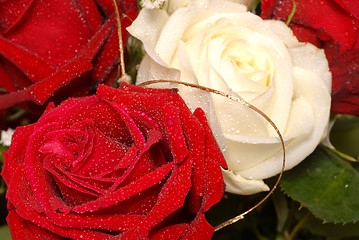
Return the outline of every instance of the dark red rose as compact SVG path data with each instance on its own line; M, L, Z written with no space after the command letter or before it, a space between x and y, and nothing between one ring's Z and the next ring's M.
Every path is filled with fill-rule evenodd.
M309 42L324 50L328 59L333 78L332 91L332 112L359 115L359 1L355 0L295 0L296 6L296 11L289 25L299 40L303 42ZM293 4L293 0L261 0L262 8L261 17L265 19L274 19L286 21L292 10Z
M13 239L38 239L61 239L65 238L86 239L210 239L214 228L207 223L204 214L211 206L220 201L224 187L220 166L227 167L224 158L212 134L203 111L199 108L192 114L175 90L161 89L150 89L124 84L118 90L104 85L99 86L96 96L69 99L54 109L51 104L36 123L16 129L10 148L5 154L5 161L2 175L8 187L7 195L9 215L7 219Z
M0 87L6 90L7 94L0 96L0 110L8 108L16 104L30 101L42 105L52 96L52 100L61 101L70 96L80 96L88 94L90 90L94 90L99 83L111 84L115 81L117 70L116 66L119 61L117 25L112 0L20 0L14 1L6 0L0 2ZM123 40L127 41L128 33L124 30L137 15L138 11L136 0L118 0L119 9L122 14Z

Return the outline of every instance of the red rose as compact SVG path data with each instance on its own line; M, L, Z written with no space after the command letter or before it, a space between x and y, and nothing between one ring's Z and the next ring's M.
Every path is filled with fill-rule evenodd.
M204 214L212 205L220 201L224 187L220 166L227 166L208 125L203 111L199 108L192 114L175 90L149 89L123 84L118 90L100 84L96 96L69 99L55 108L48 108L38 122L16 129L9 151L5 153L5 161L2 175L8 187L7 195L9 215L7 219L13 239L24 239L39 236L51 239L71 238L76 239L210 239L214 228L207 223Z
M359 115L359 1L355 0L295 0L296 6L296 11L289 25L299 40L303 42L309 42L324 50L328 59L333 78L332 91L332 111L338 113L343 113ZM262 8L261 17L265 19L271 18L286 21L292 10L293 4L293 0L261 0Z
M38 104L43 104L52 96L52 100L62 101L70 96L80 96L88 94L90 90L94 90L99 83L112 84L115 79L117 71L117 64L119 60L117 25L112 0L63 0L59 1L43 0L26 0L8 1L0 1L0 87L6 90L8 94L0 95L0 110L28 101L32 101ZM123 29L131 23L131 19L136 18L138 11L136 0L118 0L120 10L123 14L122 19ZM128 33L124 29L122 38L127 41Z

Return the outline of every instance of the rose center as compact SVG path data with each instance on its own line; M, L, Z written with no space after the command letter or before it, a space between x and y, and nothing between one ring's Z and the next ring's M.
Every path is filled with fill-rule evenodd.
M233 65L236 70L240 73L244 74L246 77L248 79L255 82L267 87L271 85L271 81L272 75L270 70L271 66L270 62L267 56L261 51L256 51L256 48L248 46L248 43L244 42L240 40L232 40L227 46L224 53L228 59Z

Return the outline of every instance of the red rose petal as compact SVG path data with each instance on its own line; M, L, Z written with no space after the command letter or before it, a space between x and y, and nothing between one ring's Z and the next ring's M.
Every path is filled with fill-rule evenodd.
M43 168L42 161L42 154L37 150L43 145L44 141L44 135L48 132L54 130L56 126L56 123L52 124L46 125L45 126L35 131L29 140L25 159L26 173L28 177L28 181L31 187L33 192L37 199L46 210L55 210L67 207L61 199L60 195L57 191L56 185L54 183L50 174Z
M11 209L16 209L20 211L23 209L30 208L34 211L38 213L44 212L44 209L37 200L31 188L28 183L28 179L26 175L25 166L26 165L22 164L16 169L18 170L14 173L8 188L6 197L7 197L9 203L13 205Z
M148 139L148 132L151 131L158 131L160 137L161 133L159 127L159 126L153 119L148 116L143 112L137 111L131 111L127 113L133 120L136 124L136 125L142 132L146 139L147 137Z
M222 172L218 165L210 160L206 158L205 167L205 177L204 175L205 182L202 206L204 212L208 211L212 206L219 202L220 202L224 192L225 186L223 179Z
M188 229L188 232L180 239L186 240L190 240L207 239L211 239L214 232L214 228L206 221L204 214L200 213L199 213L194 220L190 225Z
M29 87L29 91L33 97L34 101L39 104L44 104L55 91L71 82L71 80L92 69L92 65L89 59L85 58L80 58L67 64L59 71L55 74L43 81L35 83Z
M8 186L9 186L12 176L15 174L17 167L24 163L26 148L30 137L33 132L34 124L23 126L17 128L12 137L12 142L11 147L8 151L4 153L5 160L1 174L5 181Z
M168 139L172 154L175 163L179 163L183 161L187 155L188 154L186 141L184 136L182 127L183 123L181 123L179 116L178 110L172 106L168 104L166 104L162 109L163 120L165 129L164 133L166 134L167 139Z
M5 68L4 64L0 61L0 86L6 90L8 92L18 91L12 79L6 71Z
M92 178L102 177L113 171L115 167L121 168L125 168L129 166L133 159L127 159L127 161L118 161L118 159L122 159L125 153L128 151L129 147L108 138L101 132L97 128L93 129L94 133L93 146L91 149L86 150L90 155L85 157L82 162L72 167L71 171L77 175L84 176L88 176Z
M48 123L57 122L59 125L59 129L71 128L74 123L86 120L87 119L92 119L96 128L109 138L115 140L119 141L122 143L131 145L132 139L124 122L116 109L112 105L100 100L94 96L89 97L74 99L69 99L58 106L56 111L50 112L45 116L44 116L37 122L37 126L41 126ZM64 112L71 112L71 115L67 114L61 114Z
M132 119L127 113L126 111L126 107L121 106L116 104L117 105L112 105L118 112L121 116L121 117L124 121L128 130L129 130L131 136L134 141L134 145L139 149L142 149L145 143L145 140L143 135L141 131L136 125L136 124Z
M0 35L0 54L9 61L11 62L23 72L24 72L31 81L36 82L47 77L57 70L50 62L49 62L37 55L25 49L20 47L13 42L7 39ZM2 83L1 79L0 83Z
M201 205L203 193L204 183L204 170L205 148L205 139L204 130L199 121L195 118L186 105L180 96L177 94L173 96L173 104L175 104L180 111L180 117L185 124L183 124L183 131L188 143L188 147L190 152L193 159L193 163L192 186L189 200L190 206L192 213L196 213L199 209Z
M136 1L134 0L129 0L121 1L117 0L117 4L119 8L119 12L121 12L126 13L131 11L134 9L138 9L138 6ZM112 15L110 14L114 13L114 6L112 0L95 0L95 2L99 5L106 15L107 16Z
M332 104L331 108L332 112L338 113L347 114L359 115L359 65L358 61L359 57L359 49L355 49L353 50L349 50L342 54L335 60L331 64L331 69L333 76L334 81L332 87Z
M94 33L91 30L94 21L88 22L85 21L89 14L82 12L82 8L77 1L67 0L58 1L44 0L42 1L34 1L31 7L23 17L17 27L6 34L6 38L30 52L34 53L47 61L51 61L54 66L60 67L68 61L72 59L86 46L88 41ZM93 3L91 11L99 12ZM99 19L100 15L98 12L97 16ZM86 4L87 8L91 4Z
M322 42L318 37L316 33L316 30L299 25L292 23L291 26L292 31L299 41L303 42L307 42L311 43L319 48L322 47Z
M1 35L3 35L7 33L14 26L20 21L23 16L27 11L33 2L33 0L19 0L15 1L5 1L1 2L0 9L0 25Z
M159 240L157 239L166 240L170 240L179 239L184 235L187 230L189 226L189 224L174 224L168 226L157 229L153 231L151 231L149 238L151 240Z
M319 31L322 30L331 36L335 41L339 43L341 47L341 51L344 51L353 47L358 34L359 23L353 16L342 8L333 0L324 0L320 1L312 0L296 0L296 11L292 20L293 23L299 24ZM271 18L286 20L290 13L291 13L293 4L292 0L282 0L277 3L273 12L274 16ZM266 7L272 7L274 3L267 3L273 0L262 0L262 6L263 12L260 17L266 18L270 15Z
M6 109L12 106L25 101L29 101L32 100L32 97L30 93L26 90L20 90L22 91L12 92L8 94L0 95L0 110Z
M12 239L29 239L29 237L32 239L44 239L45 236L48 239L61 240L62 238L50 232L35 225L30 222L25 220L18 216L15 210L11 210L13 211L9 211L9 213L6 219L10 230Z
M78 9L80 9L81 14L83 14L85 19L87 19L85 21L87 24L92 33L93 33L97 32L100 28L102 24L101 21L101 16L99 12L95 2L94 1L84 0L77 0L76 3Z
M171 171L173 167L173 163L168 163L168 164L152 172L133 182L132 183L98 199L89 203L75 207L71 210L78 213L91 212L95 211L101 208L105 208L119 202L129 198L153 186L159 182Z
M354 0L334 0L349 13L354 16L358 21L359 19L359 2Z
M137 215L131 215L109 214L103 215L98 213L94 214L74 214L72 213L68 214L64 214L53 212L47 212L46 214L48 217L49 221L55 225L62 227L77 228L101 229L105 230L120 231L127 231L137 225L142 221L145 216Z
M109 19L102 27L90 41L82 52L54 74L49 77L30 86L28 91L32 96L34 101L38 103L38 104L42 104L47 101L50 96L60 88L70 83L73 79L78 77L82 74L92 69L91 61L95 56L104 42L107 38L113 28L115 23L115 19ZM34 62L39 66L40 60L37 62L28 57L29 61L25 61L23 56L20 61L13 61L16 62L27 63L31 66L24 66L28 69L35 70L36 74L37 73L45 72L38 69L39 67L32 66ZM10 43L6 42L8 40L0 38L0 54L2 50L4 51L9 48ZM12 52L9 56L18 56ZM42 77L34 76L34 78L42 79ZM8 107L10 103L8 103L3 107ZM5 100L4 95L0 96ZM48 72L44 75L50 75ZM44 67L44 64L40 65ZM26 70L23 72L27 72Z
M161 135L159 132L155 131L151 131L149 135L149 138L144 149L140 150L142 151L136 154L140 157L139 158L138 160L134 158L133 162L132 166L128 168L132 170L126 175L126 179L122 180L124 181L122 182L119 181L123 179L118 179L119 186L123 186L128 184L153 171L157 168L161 167L167 163L163 158L161 154L161 150L159 149L160 152L156 153L156 156L160 156L160 158L159 159L152 157L150 149L155 144L159 141Z
M273 13L274 15L275 10L278 5L280 1L281 0L261 0L261 14L260 16L264 19L269 19L273 18Z
M102 82L109 73L114 67L119 60L119 42L118 31L113 31L111 35L96 59L94 63L94 68L92 76L95 80ZM128 38L129 34L124 26L128 26L132 24L133 21L136 17L138 13L138 8L134 1L121 1L120 12L125 13L121 15L122 37L123 42L126 43ZM111 0L110 4L111 14L113 11L113 5ZM125 5L124 2L128 2L127 6L122 7L122 5ZM99 1L102 3L107 1Z
M193 113L196 118L200 121L205 133L205 143L206 157L211 161L221 166L225 169L227 169L227 164L223 155L219 147L217 142L214 137L211 129L209 125L205 114L203 110L199 108L197 108Z
M162 188L157 201L155 205L142 222L135 228L128 232L124 233L123 237L125 238L129 235L130 236L136 232L139 236L143 237L147 237L151 229L171 214L182 207L189 191L191 186L191 172L193 161L187 159L180 164L176 166L179 168L174 170L166 183Z
M68 237L76 239L81 237L90 239L94 238L101 239L106 239L110 235L99 232L92 231L87 229L81 229L67 228L59 227L49 222L48 217L42 213L43 209L39 204L32 191L32 190L28 184L28 180L26 176L24 166L17 171L13 177L11 184L11 188L8 189L7 195L9 202L13 203L16 213L22 218L29 221L38 226L49 230L49 231L64 237ZM10 228L15 226L9 226ZM28 236L32 236L31 234Z
M91 74L94 82L98 81L99 82L103 82L104 80L114 68L115 68L117 72L117 65L119 61L119 44L118 46L119 41L117 31L113 31L110 36L108 40L104 45L96 58L93 63L94 64L94 68ZM124 39L123 42L127 42L127 39Z

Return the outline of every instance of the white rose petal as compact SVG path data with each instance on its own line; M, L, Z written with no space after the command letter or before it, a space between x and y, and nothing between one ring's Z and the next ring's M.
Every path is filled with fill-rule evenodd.
M128 31L142 41L147 54L141 64L137 78L138 83L154 79L163 79L178 80L201 85L220 90L237 97L241 97L258 108L271 118L283 135L286 147L286 169L291 169L307 157L325 136L329 118L330 104L331 74L323 51L310 44L299 42L288 27L281 21L265 20L247 11L247 7L235 1L213 0L194 0L170 14L164 10L143 10ZM192 110L200 106L205 110L213 131L226 158L229 169L223 173L227 186L226 191L242 194L251 194L269 189L262 180L277 175L281 171L283 154L281 144L275 130L262 116L247 107L218 95L211 95L205 92L179 85L180 93Z

